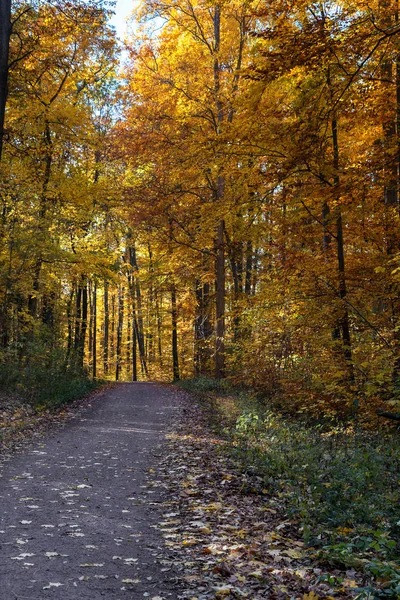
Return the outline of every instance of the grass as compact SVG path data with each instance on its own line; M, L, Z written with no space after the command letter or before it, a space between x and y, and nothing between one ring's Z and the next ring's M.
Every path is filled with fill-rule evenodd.
M296 523L305 541L317 558L340 568L354 567L363 570L378 583L360 591L359 598L400 598L400 574L398 568L400 541L400 452L398 434L366 431L348 425L327 427L326 423L306 422L284 416L249 392L231 388L227 382L202 378L183 382L181 386L201 397L209 415L211 425L230 442L228 446L241 469L262 478L263 486L269 494L281 497L288 515Z

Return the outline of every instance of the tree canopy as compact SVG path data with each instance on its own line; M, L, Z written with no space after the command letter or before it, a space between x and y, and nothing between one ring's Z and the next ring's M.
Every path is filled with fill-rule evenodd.
M127 40L122 67L115 32L109 23L112 7L108 2L16 2L1 5L0 99L6 109L1 138L0 336L2 364L24 367L57 355L60 369L90 371L93 377L178 379L199 375L225 377L269 395L280 394L289 408L344 415L357 412L369 420L377 409L396 417L400 376L399 272L400 78L398 5L394 2L276 2L181 0L146 0L135 12L137 27Z

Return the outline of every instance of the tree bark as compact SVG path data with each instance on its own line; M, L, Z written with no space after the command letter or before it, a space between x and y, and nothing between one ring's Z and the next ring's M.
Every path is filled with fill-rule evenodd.
M124 308L124 288L120 287L118 291L118 316L117 333L116 356L116 381L119 381L121 375L122 369L122 354L121 350L122 346L123 330Z
M215 270L215 284L216 292L215 296L216 306L216 331L215 354L215 376L217 379L225 377L225 261L224 232L225 226L222 218L217 225L215 244L216 253ZM217 4L214 10L213 26L214 32L214 62L213 66L214 76L214 86L215 102L217 121L217 135L222 134L221 127L224 118L223 105L220 94L220 87L221 67L219 59L219 55L221 40L221 5ZM220 170L217 177L216 194L215 199L218 206L224 198L225 184L224 177Z
M129 261L133 271L131 282L131 291L133 311L133 317L134 327L136 334L136 338L138 346L141 366L142 374L146 376L148 375L147 363L145 353L142 308L142 300L139 280L136 275L138 268L136 255L136 251L134 247L130 247L128 251L129 257Z
M104 283L104 318L103 341L103 367L104 375L108 375L109 367L109 285L106 280Z
M110 334L110 356L112 368L114 367L115 355L115 322L116 304L115 299L116 301L114 290L111 293L111 311Z
M333 151L334 183L334 187L337 198L335 211L336 225L337 247L338 274L339 284L339 294L342 305L340 308L339 326L342 336L344 357L346 362L348 373L348 380L354 383L354 367L352 353L352 346L349 319L349 315L346 301L347 293L347 288L345 266L345 260L343 234L343 226L342 217L339 200L339 151L337 121L334 116L331 123Z
M84 365L85 347L86 335L87 331L88 319L88 291L87 282L83 280L82 283L82 318L80 330L78 350L79 366L82 370Z
M133 315L132 324L132 381L137 381L137 327L135 315Z
M178 342L177 325L177 307L176 290L176 286L174 282L171 287L171 306L172 328L172 350L173 372L173 377L174 381L180 380L179 365Z
M216 291L216 342L215 365L215 377L218 379L224 377L225 373L225 263L224 240L224 220L218 224L216 243L216 279L215 283Z
M5 112L8 93L9 52L11 29L11 0L0 0L0 160L1 162L4 139L4 134Z
M211 357L210 346L210 341L213 331L210 319L210 284L206 282L196 281L195 290L197 305L196 309L195 326L195 372L197 376L202 375L210 374L210 361Z
M95 282L93 285L92 314L92 377L95 381L97 374L97 285Z
M74 333L73 326L73 312L72 308L75 291L75 286L73 286L70 293L67 304L67 327L68 331L67 342L67 348L65 360L65 368L67 368L70 358L73 345L73 331Z

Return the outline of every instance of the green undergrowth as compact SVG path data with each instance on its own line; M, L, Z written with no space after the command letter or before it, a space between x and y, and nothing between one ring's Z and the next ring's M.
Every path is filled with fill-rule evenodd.
M70 367L66 368L61 356L55 354L45 359L39 356L23 364L8 361L0 365L0 391L9 395L14 395L24 402L28 403L38 410L56 410L62 406L82 397L103 383L99 381L92 381L84 370L75 369Z
M312 555L322 562L343 569L354 568L363 570L371 579L372 585L359 590L358 598L400 598L399 552L400 548L400 458L399 436L397 432L388 433L364 431L355 427L304 422L285 417L250 392L232 388L228 383L205 378L180 383L185 390L196 394L208 416L211 427L227 440L227 445L241 469L261 480L260 493L281 500L287 514L297 526Z

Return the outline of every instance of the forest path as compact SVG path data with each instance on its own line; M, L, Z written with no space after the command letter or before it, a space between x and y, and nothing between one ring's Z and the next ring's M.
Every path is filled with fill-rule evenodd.
M166 431L179 409L175 394L168 387L151 383L124 383L107 390L76 416L38 442L31 443L23 452L7 459L1 467L0 494L1 511L0 532L0 600L44 600L48 598L64 600L97 600L103 598L114 600L145 598L161 600L179 597L160 534L155 527L160 518L160 510L168 512L163 502L163 486L152 480L152 469L162 457Z

